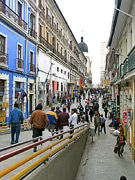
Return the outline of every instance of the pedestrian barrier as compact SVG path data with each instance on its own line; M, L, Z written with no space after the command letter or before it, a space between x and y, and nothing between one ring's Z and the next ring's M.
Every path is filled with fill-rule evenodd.
M0 126L0 133L5 132L7 132L11 130L12 129L7 126ZM23 129L30 130L31 128L31 124L26 122L27 123L21 124L21 129Z
M60 137L65 134L67 135L67 136L59 140L52 142L52 144L48 145L42 149L26 157L6 168L1 171L0 172L0 177L2 177L4 176L23 165L34 158L37 157L43 153L47 152L41 158L41 155L38 160L35 161L22 170L17 174L11 178L11 180L22 179L25 177L37 168L42 164L49 158L50 158L55 154L68 145L75 140L75 141L85 133L89 130L89 124L87 123L84 124L77 127L53 136L39 141L26 146L20 148L9 152L4 154L0 156L0 162L7 160L12 157L24 152L34 147L42 144L46 142L55 140L59 135ZM74 131L71 135L70 132L74 130ZM32 141L36 139L32 139L31 141ZM49 152L48 152L45 151L50 150ZM5 149L8 149L6 146ZM23 141L22 143L24 143ZM59 146L56 146L57 145Z

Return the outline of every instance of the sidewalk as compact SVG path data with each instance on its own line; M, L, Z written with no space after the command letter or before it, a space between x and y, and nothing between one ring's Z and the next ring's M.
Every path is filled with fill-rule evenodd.
M97 134L94 138L94 142L92 144L92 139L89 135L88 139L80 165L77 176L75 180L119 180L121 175L125 175L127 178L127 180L135 180L134 170L135 166L134 162L131 159L130 152L128 146L126 145L124 150L123 157L118 158L118 155L113 152L114 146L116 143L116 139L117 137L110 134L110 127L108 127L108 124L112 121L108 119L107 118L106 126L107 134L102 133L99 137ZM100 100L100 105L99 112L103 114L104 115L103 109L101 107L101 98ZM93 122L91 125L94 126Z

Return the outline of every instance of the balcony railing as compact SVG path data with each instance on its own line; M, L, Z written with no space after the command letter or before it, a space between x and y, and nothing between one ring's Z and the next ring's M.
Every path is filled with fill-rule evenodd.
M78 68L67 60L68 59L55 49L55 47L53 47L50 43L45 40L46 39L41 36L39 38L40 43L42 44L55 54L65 62L72 66L74 66L74 70L75 68L78 72Z
M17 69L24 69L24 61L21 59L17 58Z
M2 64L7 65L8 63L8 54L5 53L0 51L0 64Z
M55 31L56 30L57 32L57 27L55 23L53 21L52 25Z
M51 24L51 18L48 14L46 17L47 21Z
M35 65L31 63L29 64L30 66L30 72L34 72Z
M39 7L41 10L42 15L43 14L44 17L45 15L45 8L40 4L39 3Z
M31 28L29 28L29 34L36 39L37 39L37 32Z
M0 0L0 12L2 12L9 18L14 22L24 29L25 30L27 30L27 23L20 17L11 9L5 4Z

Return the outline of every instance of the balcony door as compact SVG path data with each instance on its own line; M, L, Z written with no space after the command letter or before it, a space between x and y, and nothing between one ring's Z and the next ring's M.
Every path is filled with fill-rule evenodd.
M5 56L5 37L1 35L0 36L0 63L5 63L5 59L6 61Z
M31 12L30 17L30 28L35 31L35 17Z

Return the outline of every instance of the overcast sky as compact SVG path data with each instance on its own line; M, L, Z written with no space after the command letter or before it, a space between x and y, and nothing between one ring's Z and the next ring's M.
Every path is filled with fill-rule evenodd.
M78 43L81 41L81 36L85 37L84 38L84 42L88 45L89 55L90 58L92 62L92 79L94 84L98 83L100 80L100 70L101 50L101 42L108 42L109 37L110 33L112 20L114 9L114 1L116 0L56 0L57 3L64 16L74 35Z

